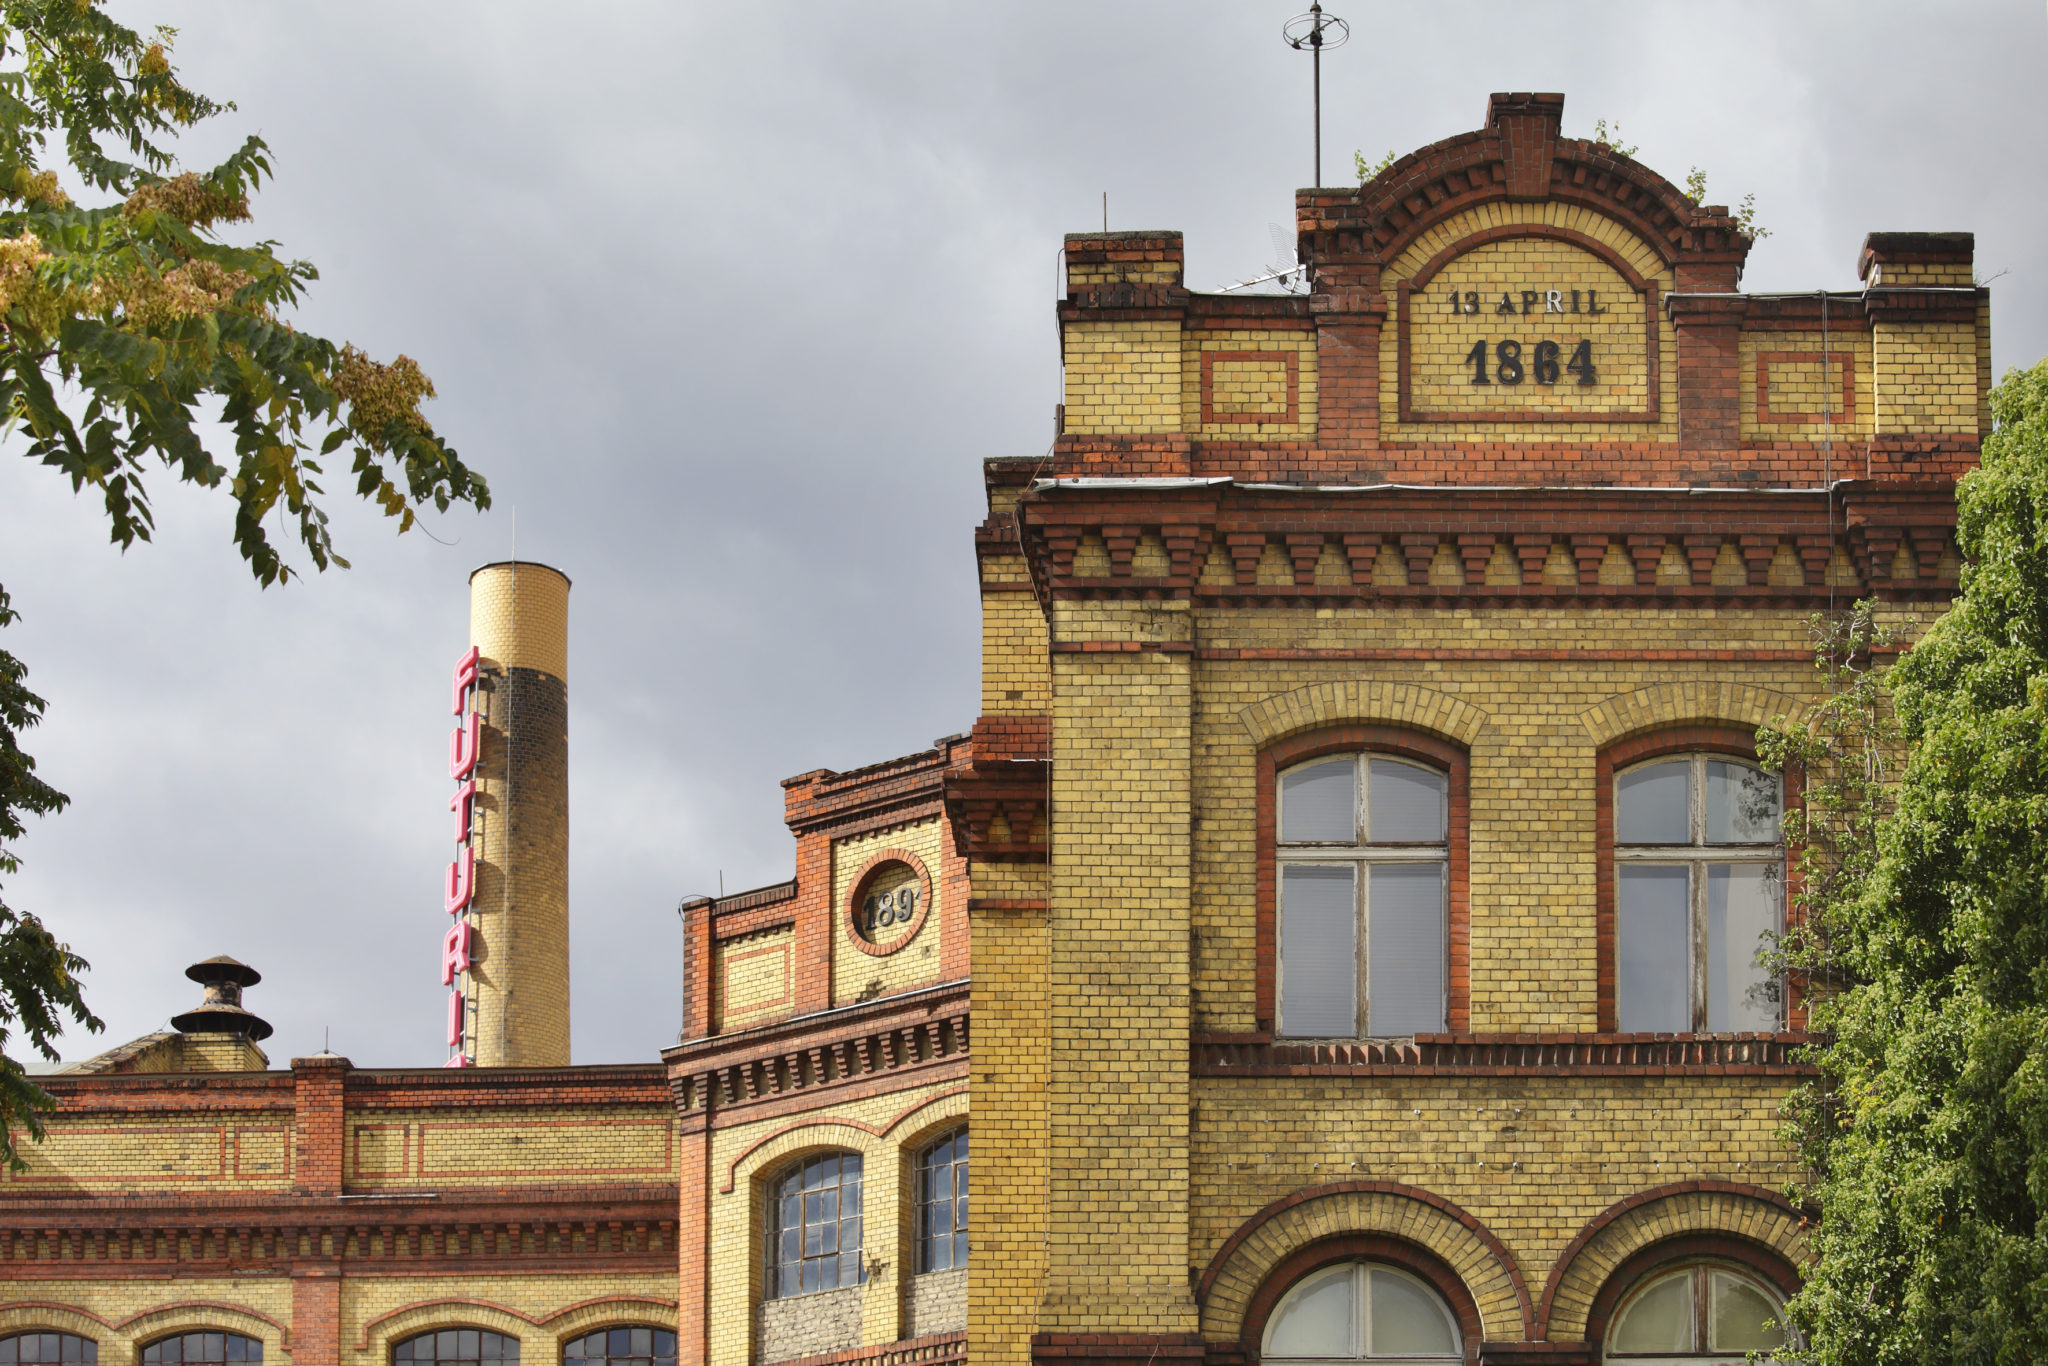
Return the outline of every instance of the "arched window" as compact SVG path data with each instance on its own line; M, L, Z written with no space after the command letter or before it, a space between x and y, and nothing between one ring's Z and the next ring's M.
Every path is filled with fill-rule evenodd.
M1278 780L1279 1033L1310 1038L1408 1035L1445 1029L1447 1004L1447 889L1449 780L1441 770L1379 753L1361 752L1318 758L1283 771Z
M487 1330L472 1328L447 1328L419 1335L398 1343L393 1352L394 1366L479 1366L487 1362L494 1366L516 1366L520 1358L520 1344L518 1339Z
M1380 1264L1354 1261L1313 1272L1288 1291L1266 1323L1261 1354L1263 1363L1349 1361L1392 1363L1434 1363L1462 1360L1462 1339L1455 1316L1436 1290L1409 1273Z
M917 1158L916 1197L917 1268L920 1273L966 1266L969 1249L969 1132L963 1125L924 1149Z
M1610 1363L1688 1358L1701 1362L1744 1363L1751 1352L1769 1353L1786 1347L1790 1341L1779 1296L1751 1275L1727 1266L1699 1264L1657 1274L1629 1292L1604 1335L1604 1359Z
M641 1326L620 1326L596 1331L569 1341L563 1348L563 1366L675 1366L676 1350L676 1334L668 1330Z
M68 1333L47 1331L22 1333L0 1337L0 1366L97 1366L97 1345L95 1341Z
M1615 882L1615 1013L1622 1032L1775 1031L1782 1020L1780 982L1761 960L1782 925L1784 857L1780 827L1783 794L1779 779L1750 763L1721 754L1695 753L1657 758L1617 773L1613 797Z
M141 1353L141 1366L224 1366L228 1363L262 1363L264 1346L260 1340L236 1333L195 1331L158 1339L145 1345Z
M860 1284L866 1278L862 1258L862 1158L858 1153L834 1152L805 1160L775 1180L769 1188L766 1215L766 1297L778 1298Z

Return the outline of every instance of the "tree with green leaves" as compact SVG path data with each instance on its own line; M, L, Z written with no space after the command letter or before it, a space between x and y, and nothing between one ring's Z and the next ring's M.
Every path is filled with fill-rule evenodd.
M147 473L225 492L234 504L232 539L260 585L282 584L299 573L265 528L271 513L317 571L347 564L332 543L321 501L328 464L344 461L355 492L409 530L420 507L489 506L488 490L419 412L433 386L404 355L387 364L294 327L289 316L318 272L308 263L279 256L274 241L233 242L226 230L250 220L250 199L271 169L266 145L255 136L211 170L182 169L175 153L180 130L233 109L182 85L170 61L172 30L142 34L114 22L94 0L0 0L0 404L12 443L102 501L113 542L125 550L152 533ZM98 1030L79 988L84 962L32 915L0 905L0 1159L18 1167L17 1129L39 1140L50 1099L5 1052L15 1029L49 1060L65 1019ZM16 872L23 816L55 814L67 800L38 776L18 737L44 713L19 661L0 650L0 878ZM217 461L207 442L232 447L231 466ZM0 586L0 628L15 616Z
M2048 362L2008 376L1993 394L1994 430L1958 492L1958 540L1966 561L1959 599L1885 675L1881 692L1854 679L1831 717L1769 737L1782 756L1809 763L1807 822L1814 840L1801 901L1808 927L1791 937L1789 961L1822 970L1814 1021L1821 1080L1795 1104L1793 1130L1813 1179L1803 1191L1821 1210L1805 1287L1790 1306L1814 1361L1832 1366L2013 1365L2048 1360Z

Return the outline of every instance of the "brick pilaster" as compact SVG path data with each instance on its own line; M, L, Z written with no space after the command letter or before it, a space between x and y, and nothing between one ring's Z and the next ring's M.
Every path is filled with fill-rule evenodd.
M339 1366L341 1270L338 1261L296 1262L292 1269L292 1318L290 1336L292 1366Z
M1680 449L1683 455L1725 459L1732 464L1739 452L1741 438L1739 343L1744 304L1740 295L1673 295L1668 308L1676 336Z
M297 1194L335 1196L342 1190L344 1131L343 1118L345 1078L352 1065L348 1058L326 1054L293 1059L295 1120L293 1169Z

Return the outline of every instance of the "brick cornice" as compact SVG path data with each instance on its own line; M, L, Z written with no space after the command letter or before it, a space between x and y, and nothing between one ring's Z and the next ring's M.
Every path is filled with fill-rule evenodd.
M1600 1034L1471 1035L1465 1034L1416 1035L1412 1042L1286 1043L1260 1035L1198 1035L1191 1041L1191 1074L1206 1077L1352 1076L1356 1077L1477 1075L1500 1076L1812 1076L1815 1070L1796 1056L1809 1041L1807 1034L1633 1035Z
M970 1046L969 983L964 979L917 991L786 1020L757 1029L693 1040L663 1052L676 1109L687 1125L720 1124L725 1113L740 1112L734 1123L793 1100L804 1105L830 1102L856 1090L891 1089L949 1076L966 1060Z
M1109 479L1039 483L1018 506L1032 581L1040 600L1172 600L1317 606L1360 600L1502 606L1542 601L1767 603L1809 607L1827 601L1834 550L1844 550L1860 575L1858 590L1889 599L1943 602L1953 595L1953 481L1943 475L1840 481L1831 494L1824 488L1482 487L1447 485L1276 486L1207 479L1170 483ZM1163 550L1166 573L1139 575L1130 549L1149 536ZM1105 572L1076 573L1077 551L1092 538L1110 548ZM1399 551L1408 582L1396 587L1374 582L1386 547ZM1461 567L1460 582L1432 582L1431 567L1447 546ZM1502 547L1514 556L1513 582L1484 581ZM1741 582L1714 582L1724 547L1737 553ZM1287 582L1261 581L1276 546L1285 559ZM1676 551L1685 570L1682 583L1660 573L1667 548ZM1909 546L1916 570L1912 578L1894 577L1896 551ZM1561 547L1570 558L1570 577L1551 578L1552 551ZM1228 582L1203 572L1215 552L1227 556ZM1326 572L1335 554L1342 577ZM1615 578L1616 551L1626 578Z

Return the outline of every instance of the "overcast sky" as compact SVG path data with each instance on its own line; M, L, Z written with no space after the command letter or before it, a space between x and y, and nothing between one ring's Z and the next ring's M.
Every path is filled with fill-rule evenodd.
M184 965L227 952L264 972L247 1004L276 1024L275 1063L331 1045L367 1067L441 1062L440 876L447 859L446 675L466 640L470 569L516 550L573 577L570 661L574 1051L577 1062L650 1060L676 1036L679 897L782 880L792 868L778 779L885 759L972 724L978 691L972 526L981 513L980 459L1043 452L1060 390L1052 305L1060 234L1111 225L1185 230L1190 285L1206 290L1262 271L1311 171L1308 62L1279 41L1294 2L600 5L120 0L125 22L180 27L175 57L190 84L239 105L191 143L195 163L253 131L270 142L279 176L257 201L255 231L321 268L300 325L422 363L440 391L428 415L493 487L493 512L428 519L435 541L337 504L338 540L357 568L261 592L231 549L229 501L157 483L159 537L124 556L108 547L96 505L26 459L0 459L0 576L24 618L3 637L51 708L27 746L73 806L31 829L5 899L40 914L93 963L89 989L107 1034L66 1038L72 1060L153 1029L198 998ZM1564 90L1569 135L1603 117L1673 182L1700 165L1716 203L1752 193L1767 228L1743 283L1755 291L1855 287L1854 252L1866 230L1974 229L1980 277L1994 277L1994 360L2000 372L2048 352L2048 121L2040 115L2048 26L2042 3L1377 3L1331 0L1355 37L1325 60L1325 182L1348 183L1353 148L1374 159L1478 127L1490 90Z

